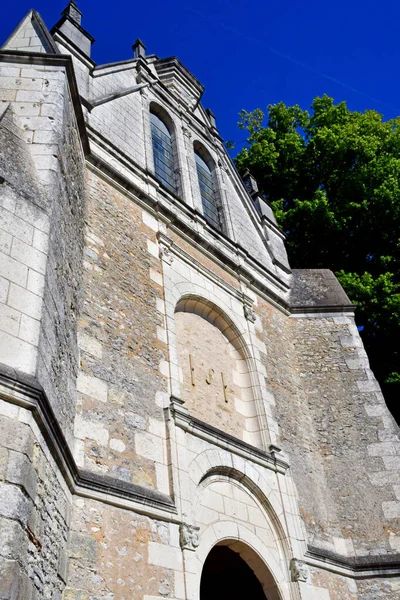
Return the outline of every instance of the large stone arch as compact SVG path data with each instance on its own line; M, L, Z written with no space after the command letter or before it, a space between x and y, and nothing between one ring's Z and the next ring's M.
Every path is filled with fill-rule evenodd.
M197 490L202 483L210 476L216 474L224 475L240 482L250 490L261 503L276 526L280 536L283 538L287 533L282 525L283 521L283 509L277 481L276 474L272 471L267 472L241 457L219 448L211 447L199 454L189 463L188 468L189 477L193 485L193 489Z
M187 580L188 599L195 600L200 600L200 585L203 566L207 557L213 548L218 545L226 545L239 554L252 569L260 582L269 600L292 600L293 596L291 590L288 565L278 562L269 548L264 544L260 538L244 525L230 520L222 520L209 526L200 533L199 540L199 545L190 562L190 576Z
M194 295L184 295L177 303L175 309L175 327L181 390L180 395L191 415L203 421L259 448L263 447L261 432L262 427L256 400L254 365L250 350L234 321L212 301Z
M260 356L260 352L266 352L262 341L257 337L255 325L246 318L242 295L228 285L220 287L213 274L208 273L206 269L199 268L189 260L189 256L161 235L159 239L161 245L165 245L168 257L163 262L165 322L169 353L170 392L173 397L180 398L181 386L175 323L175 313L176 307L187 301L195 300L203 303L207 306L212 305L233 329L247 361L260 429L261 445L262 450L268 450L270 443L276 443L276 435L277 427L272 414L272 406L273 402L272 393L267 390L265 383L265 367Z

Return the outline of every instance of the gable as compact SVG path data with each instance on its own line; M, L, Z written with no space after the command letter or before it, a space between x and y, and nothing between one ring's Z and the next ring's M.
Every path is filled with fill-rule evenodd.
M24 18L6 41L2 47L3 50L10 50L45 53L59 53L55 43L41 17L36 11L31 10Z
M162 59L157 60L154 64L158 76L161 82L183 102L189 110L193 110L199 102L204 91L204 87L186 68L175 56L170 58Z

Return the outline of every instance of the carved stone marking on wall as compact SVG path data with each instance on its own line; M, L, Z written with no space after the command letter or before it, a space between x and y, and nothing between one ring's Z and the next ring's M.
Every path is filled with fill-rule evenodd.
M165 246L160 246L159 254L161 259L169 265L171 265L173 261L174 258L169 247Z
M159 233L157 237L158 237L159 247L159 255L160 259L167 263L169 265L171 265L174 259L172 252L172 247L173 243L170 239L163 235Z
M189 364L191 384L194 388L196 384L195 365L193 355L189 354ZM229 399L228 394L229 389L226 380L224 372L221 371L220 376L221 374L221 380L224 397L225 403L228 403ZM206 372L205 379L206 384L211 385L213 381L215 375L215 371L213 368L209 368Z
M247 320L253 323L256 321L256 315L252 308L250 306L246 305L244 305L244 313Z
M297 581L306 582L308 579L308 566L302 561L294 558L291 560L290 567L292 581L297 582Z
M180 526L180 544L182 549L190 550L195 551L199 545L200 541L199 540L199 528L194 526L183 523Z

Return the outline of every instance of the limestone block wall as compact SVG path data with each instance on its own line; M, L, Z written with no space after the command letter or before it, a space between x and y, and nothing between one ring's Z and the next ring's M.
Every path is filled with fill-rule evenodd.
M33 64L28 67L6 63L1 65L4 75L1 89L2 99L11 101L0 122L2 141L2 169L4 181L0 191L3 209L4 248L2 268L3 286L3 342L4 364L37 376L48 396L66 434L70 435L75 401L74 388L77 364L76 319L83 244L82 222L83 216L83 153L66 75L66 66Z
M33 375L36 369L39 338L39 325L41 314L49 225L47 210L46 195L35 167L34 157L30 154L26 142L34 136L33 132L28 130L28 124L31 119L36 120L41 107L34 102L26 102L24 90L19 91L19 86L28 88L32 81L31 77L21 77L21 71L26 71L15 65L0 65L0 70L3 84L0 93L3 100L0 117L0 215L1 243L0 251L1 311L0 325L1 353L1 363Z
M135 93L124 97L116 99L109 103L93 108L88 118L88 124L101 134L107 141L112 143L116 148L142 168L146 168L146 158L144 138L142 110L142 97L140 93ZM103 68L95 71L90 79L89 98L100 98L134 86L136 82L136 71L134 62L122 69Z
M178 311L175 315L177 340L182 390L181 397L189 411L192 415L241 439L252 425L257 432L259 428L251 382L245 357L229 338L229 329L218 313L206 304L203 311L200 304L192 306L196 312L190 312L190 306L186 306L186 312ZM253 420L246 423L247 418ZM261 445L260 439L257 446Z
M37 27L35 22L29 14L19 25L12 38L7 40L3 47L6 50L14 50L32 52L44 52L45 48L43 42L39 37L37 31Z
M57 146L57 164L52 173L53 177L50 187L53 202L50 214L50 232L46 275L39 347L38 378L50 400L70 444L72 440L72 430L76 399L76 381L78 369L77 325L80 304L84 234L83 222L85 197L84 180L84 158L67 82L62 84L63 96L63 103L61 108L63 117L60 135Z

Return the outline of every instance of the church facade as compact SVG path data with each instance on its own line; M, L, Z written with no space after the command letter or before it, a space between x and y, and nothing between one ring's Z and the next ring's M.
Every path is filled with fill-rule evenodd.
M34 9L23 19L0 50L0 598L4 600L203 600L247 598L274 600L394 600L400 597L400 434L373 375L354 320L354 309L333 274L326 270L292 270L287 260L284 237L250 173L241 179L227 155L212 112L201 105L203 86L176 57L160 59L137 40L130 59L98 66L91 58L92 36L82 27L80 10L72 0L51 31Z

